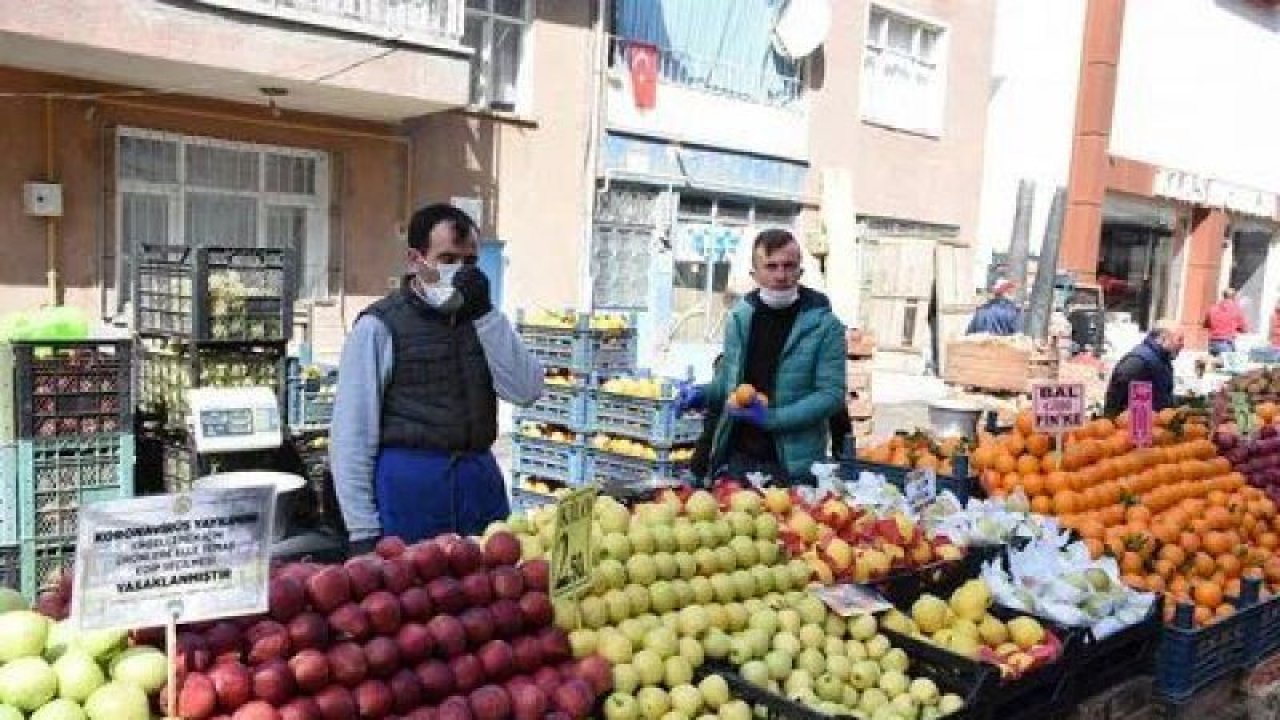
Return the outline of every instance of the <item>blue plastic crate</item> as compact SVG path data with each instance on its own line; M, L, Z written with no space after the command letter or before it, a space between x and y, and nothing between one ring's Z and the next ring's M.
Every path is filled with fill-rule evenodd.
M17 545L9 544L0 547L0 587L21 591L21 550Z
M15 444L0 446L0 546L8 546L17 542L19 534L18 527L18 497L17 448Z
M675 445L695 443L701 434L703 421L701 415L681 415L676 413L674 391L665 392L665 398L653 399L619 394L597 390L592 393L587 412L588 419L587 424L591 432L605 433L644 441L657 448L669 448Z
M518 486L512 486L510 502L512 515L532 510L544 506L554 504L558 501L556 497L526 489Z
M634 369L637 361L637 336L634 326L617 329L592 329L589 314L578 314L574 327L556 327L525 323L521 313L518 320L518 331L526 347L546 368L558 368L585 375L593 373L624 373Z
M17 449L18 523L19 540L24 543L69 537L72 544L77 533L79 508L99 501L133 497L135 445L133 435L104 436L80 439L62 438L19 442Z
M668 483L678 480L688 466L687 461L674 461L670 459L670 451L659 449L657 459L651 460L619 454L591 447L586 453L584 476L588 482L597 482L606 487L640 487Z
M586 388L580 385L546 384L542 396L532 406L517 409L514 415L516 422L540 422L558 425L577 432L585 432L589 429L588 418L588 408L589 394Z
M1247 634L1246 663L1251 666L1280 651L1280 596L1273 596L1253 607L1255 628Z
M1156 693L1164 699L1176 703L1184 701L1206 686L1234 671L1248 666L1250 662L1251 637L1259 631L1260 606L1256 604L1258 588L1256 581L1246 580L1245 588L1237 602L1237 613L1203 628L1192 628L1191 617L1192 608L1188 605L1179 606L1175 614L1174 623L1163 626L1160 644L1156 652Z
M327 428L331 423L336 395L337 375L337 368L319 368L319 376L311 376L302 369L295 359L290 359L287 387L287 418L289 428L296 432L308 432Z
M555 481L568 485L581 485L583 480L584 451L579 443L562 443L515 433L512 437L512 473L517 476L532 477Z

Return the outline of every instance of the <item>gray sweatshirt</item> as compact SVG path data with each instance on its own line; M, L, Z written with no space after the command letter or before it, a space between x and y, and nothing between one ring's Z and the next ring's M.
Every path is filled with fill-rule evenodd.
M350 539L356 541L379 536L381 531L374 490L374 471L380 447L381 399L391 378L394 354L391 332L380 319L371 315L363 315L355 324L346 341L342 354L331 428L330 461L336 491ZM543 392L544 372L542 366L526 349L508 320L500 311L494 310L473 322L491 373L496 394L502 399L525 407L536 401Z

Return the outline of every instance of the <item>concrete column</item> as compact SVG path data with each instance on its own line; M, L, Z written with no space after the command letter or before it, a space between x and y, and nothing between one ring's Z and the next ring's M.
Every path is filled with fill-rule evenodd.
M1088 0L1081 58L1081 66L1060 265L1066 270L1075 272L1082 280L1091 281L1095 278L1099 254L1102 207L1105 195L1108 164L1108 148L1115 102L1116 78L1121 45L1125 0Z
M1202 325L1208 308L1216 301L1223 253L1224 238L1228 224L1228 217L1225 211L1219 209L1196 207L1192 213L1190 242L1187 251L1187 268L1183 306L1179 315L1181 323L1186 331L1189 345L1204 348L1207 344L1207 334Z

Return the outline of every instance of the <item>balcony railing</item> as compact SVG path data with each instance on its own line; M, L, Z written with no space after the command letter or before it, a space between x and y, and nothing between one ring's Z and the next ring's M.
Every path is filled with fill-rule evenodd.
M662 82L753 103L783 107L791 105L803 95L803 83L795 66L785 69L776 69L765 67L745 67L667 47L657 47L658 77ZM615 36L613 40L613 65L624 71L630 66L632 53L638 48L652 47L647 43Z
M464 0L196 0L205 5L341 32L369 36L383 40L423 46L459 46L464 32Z

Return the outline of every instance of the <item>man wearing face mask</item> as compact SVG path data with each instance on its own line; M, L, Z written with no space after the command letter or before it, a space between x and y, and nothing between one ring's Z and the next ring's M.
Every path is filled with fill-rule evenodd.
M380 536L398 536L410 543L446 532L478 535L489 523L509 515L506 485L490 448L497 437L497 398L521 405L531 404L542 394L543 370L519 339L507 318L492 306L488 280L477 267L477 228L468 215L451 205L439 204L423 208L413 216L408 231L410 273L400 288L369 307L359 316L344 346L331 430L331 466L352 554L369 550Z
M800 285L802 252L792 233L777 228L760 233L753 243L752 276L758 287L735 305L726 324L723 356L711 384L684 387L677 401L681 409L707 409L721 414L712 440L710 468L738 476L751 472L765 472L780 484L811 481L811 464L825 458L829 439L829 419L841 410L846 392L845 332L824 294ZM728 401L734 389L745 382L767 397L740 407Z

